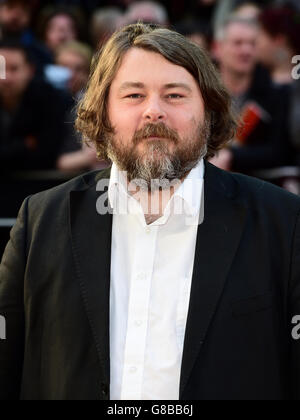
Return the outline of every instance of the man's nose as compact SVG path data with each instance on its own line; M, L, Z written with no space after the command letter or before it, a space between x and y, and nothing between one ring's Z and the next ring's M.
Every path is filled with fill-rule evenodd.
M156 122L165 121L167 117L167 115L165 111L162 107L162 105L158 99L150 99L147 104L143 117L148 123L151 122Z

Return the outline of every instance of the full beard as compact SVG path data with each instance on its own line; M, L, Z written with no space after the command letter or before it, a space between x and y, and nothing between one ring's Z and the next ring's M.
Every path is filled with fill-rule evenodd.
M118 141L117 137L113 135L106 139L107 143L107 154L111 161L115 163L120 170L127 173L128 182L132 182L138 186L142 191L155 191L160 189L164 190L169 188L171 183L182 181L207 153L207 144L210 134L210 125L208 121L203 124L199 124L196 131L192 137L181 140L176 131L170 129L162 123L156 124L150 124L135 134L130 147L123 146L122 141ZM170 142L174 144L174 153L169 152ZM142 153L137 147L142 141L144 145ZM149 140L149 137L162 137L159 139L153 140Z

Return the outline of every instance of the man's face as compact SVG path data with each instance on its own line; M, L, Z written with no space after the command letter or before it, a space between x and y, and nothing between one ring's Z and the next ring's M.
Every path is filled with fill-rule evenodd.
M53 51L63 44L76 39L76 31L74 25L74 23L70 17L66 15L58 15L53 17L49 23L46 33L46 43L49 48Z
M57 64L64 67L69 69L72 73L72 76L69 85L71 91L75 96L79 92L84 89L87 83L89 75L89 66L85 59L81 55L71 51L64 51L58 55L57 60Z
M0 51L0 55L4 57L6 64L6 77L4 80L0 80L0 96L7 97L11 96L13 97L22 95L25 90L32 79L34 72L32 67L26 60L24 55L22 51L14 50L4 49Z
M258 30L254 27L240 23L233 23L226 29L225 39L218 44L217 53L217 57L223 68L238 74L249 74L254 70L257 60L257 44Z
M205 117L204 103L199 86L193 77L185 68L173 64L159 54L135 48L127 52L110 88L108 103L108 113L110 122L116 133L109 138L109 156L122 170L127 171L129 180L137 178L146 181L149 187L152 179L182 179L196 165L206 152L206 146L209 133L208 124Z
M5 32L21 32L29 26L31 17L30 14L30 9L21 4L15 3L16 4L9 5L5 4L0 7L0 23L3 27Z

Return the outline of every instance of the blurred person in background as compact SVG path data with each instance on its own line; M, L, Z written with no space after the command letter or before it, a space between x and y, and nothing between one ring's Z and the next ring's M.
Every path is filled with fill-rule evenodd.
M91 48L87 45L76 41L72 41L62 45L57 51L56 54L56 64L60 66L64 67L70 70L72 75L69 81L68 88L74 98L77 99L82 93L86 86L88 79L93 52Z
M289 96L288 113L289 111L289 122L292 143L295 148L296 157L296 164L300 164L300 101L299 74L295 74L297 65L300 60L294 61L294 56L299 56L300 52L300 13L296 9L289 7L281 8L268 8L261 14L260 19L261 27L258 48L260 61L270 70L274 83L281 86Z
M41 14L39 28L40 37L46 45L54 54L59 47L66 43L71 41L80 40L82 35L82 29L84 25L83 18L78 10L62 6L62 7L44 9Z
M293 82L292 73L292 60L295 55L300 54L300 13L290 8L269 8L263 11L260 17L261 28L258 40L258 58L271 72L273 81L278 84L289 84Z
M119 8L113 7L109 7L107 8L97 9L93 14L91 18L91 38L92 44L96 50L97 49L101 48L117 29L119 25L119 22L122 16L122 12Z
M224 169L250 174L254 174L256 170L271 168L291 164L293 157L290 143L288 121L288 95L273 86L272 81L267 71L257 65L257 48L258 28L253 20L245 20L234 16L218 31L215 47L215 54L219 63L223 81L232 96L235 109L241 117L241 126L237 133L235 141L232 146L221 151L218 156L213 159L213 163Z
M37 0L42 4L40 8L40 10L46 6L60 6L75 7L81 10L84 14L87 17L91 16L94 11L99 7L99 4L105 4L110 3L110 4L123 2L121 1L123 0Z
M166 26L170 25L169 24L168 10L160 3L152 1L136 1L129 6L124 16L120 21L120 27L140 21L146 23L151 23Z
M255 3L251 2L240 5L234 11L234 15L239 17L242 18L247 19L258 20L262 10L261 6Z
M248 19L252 19L257 16L257 11L255 8L255 6L261 9L265 7L270 3L270 0L218 0L216 4L216 8L213 17L213 27L215 32L221 28L232 15L236 13L240 16Z
M59 145L64 137L64 105L58 92L45 82L35 79L35 71L32 58L29 51L21 44L6 40L0 42L0 55L4 57L6 62L6 78L0 81L0 166L2 171L37 170L54 168Z
M46 47L36 40L33 32L31 28L32 19L35 8L35 0L0 0L0 37L13 39L23 44L31 51L37 74L42 76L44 68L47 64L51 63L52 59L50 52L46 48Z
M29 30L32 14L32 8L33 6L31 0L2 0L0 3L0 19L1 29L2 35L6 37L9 35L22 35Z
M95 149L82 144L81 139L74 128L76 116L76 104L82 96L87 84L89 76L92 57L93 54L91 49L88 45L72 41L58 48L56 56L56 64L70 70L71 74L68 85L69 91L72 95L73 99L66 121L66 135L59 150L59 154L57 162L57 169L64 171L76 171L89 170L99 168L99 161Z

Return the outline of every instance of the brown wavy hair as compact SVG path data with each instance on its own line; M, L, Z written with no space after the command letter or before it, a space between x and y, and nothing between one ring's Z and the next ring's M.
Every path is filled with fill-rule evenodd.
M110 123L107 108L107 101L110 87L126 53L132 48L139 48L149 51L159 53L169 61L186 69L195 79L198 83L203 97L206 113L211 123L211 135L208 142L207 158L212 157L234 137L237 126L237 122L231 106L231 99L221 81L217 70L206 52L183 36L174 31L157 26L138 23L125 27L114 34L103 48L94 57L90 79L84 96L78 105L76 125L77 130L82 133L84 141L88 143L95 143L99 158L107 158L105 140L108 134L113 134L114 130Z

